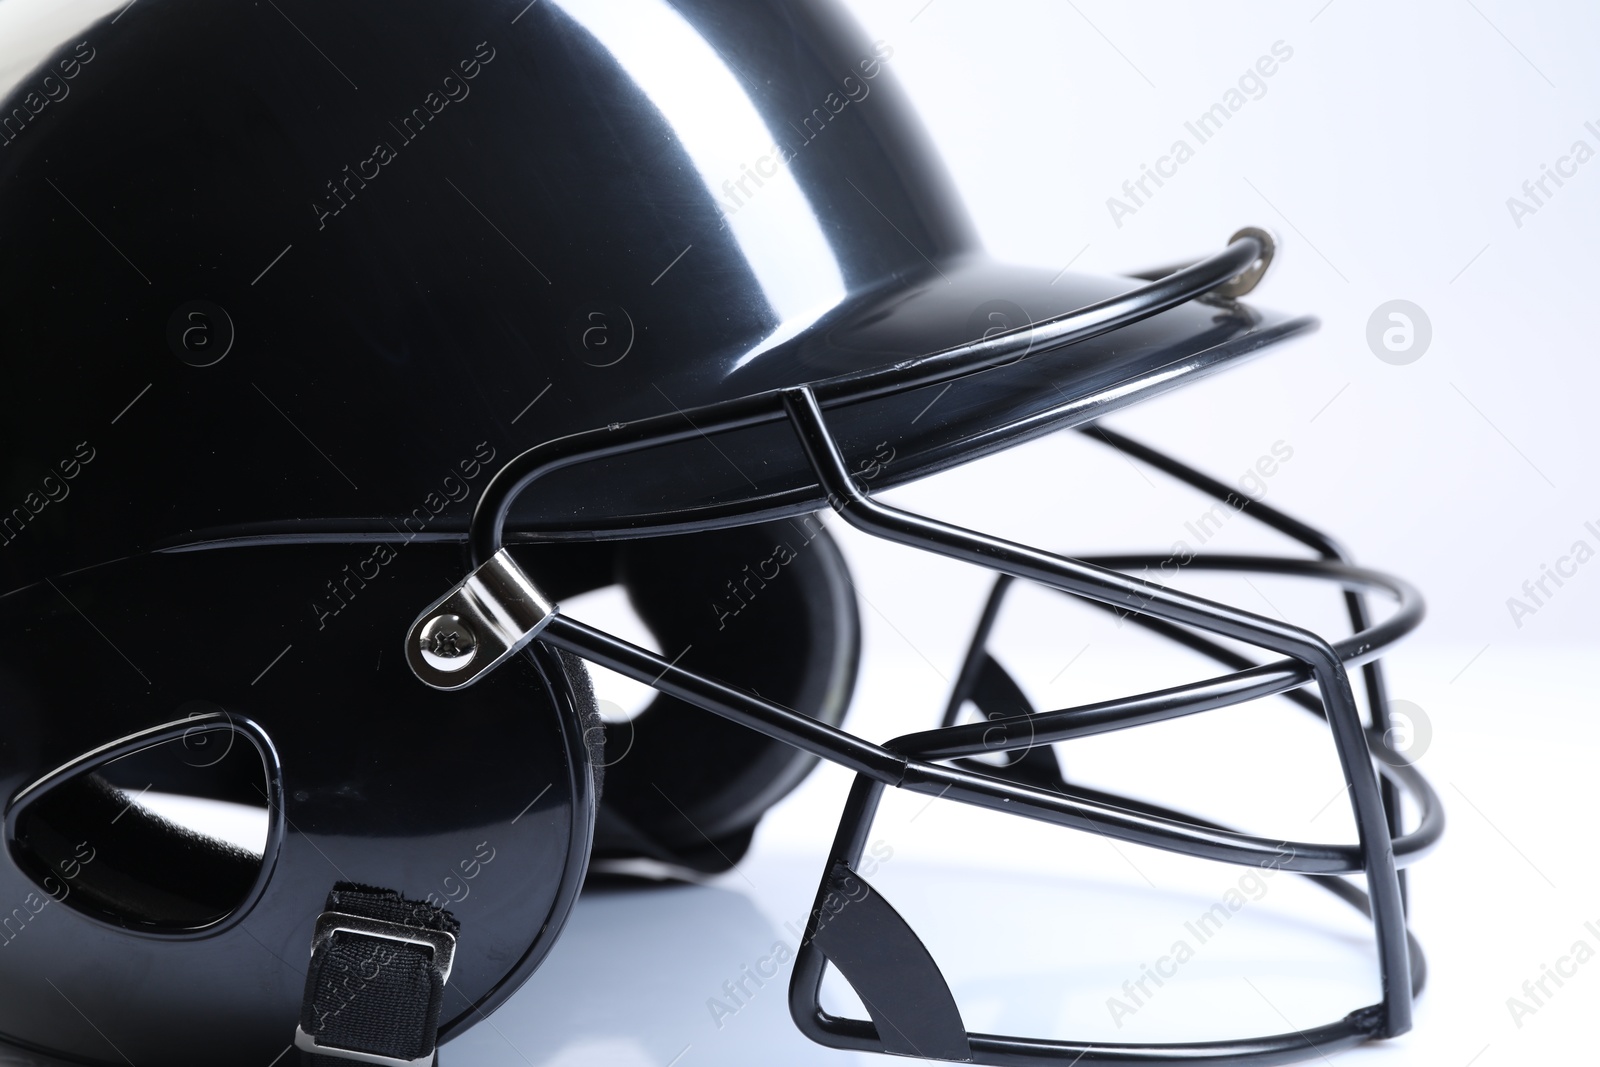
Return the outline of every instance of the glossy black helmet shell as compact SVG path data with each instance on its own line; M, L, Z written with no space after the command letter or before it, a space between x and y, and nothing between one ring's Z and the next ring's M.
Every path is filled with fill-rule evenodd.
M384 657L417 607L460 575L470 502L506 456L567 434L918 358L1085 305L1137 284L1001 266L986 258L892 78L893 45L865 40L828 6L791 0L572 0L239 5L190 0L140 0L55 47L0 105L0 353L10 405L0 428L0 608L10 642L0 665L0 698L14 727L0 745L6 836L0 890L27 913L0 960L0 1035L86 1062L271 1062L293 1028L310 925L333 881L359 880L423 895L466 862L485 873L453 908L466 937L441 1021L446 1038L498 1004L549 950L581 881L596 831L597 756L585 681L543 646L461 702L429 691ZM1208 299L944 388L917 389L839 410L833 425L851 459L889 486L1107 410L1084 402L1126 382L1119 404L1209 370L1308 325ZM790 429L774 424L553 475L516 508L512 540L580 542L567 557L545 551L553 588L593 563L588 542L799 517L823 503ZM237 856L166 835L147 842L193 861L158 877L129 849L93 844L104 802L146 787L112 759L188 739L197 722L244 745L272 823L258 875L238 878ZM833 722L844 712L856 657L853 598L824 538L791 601L809 610L789 680L798 709ZM724 840L745 840L773 788L697 795ZM778 674L755 663L742 683L767 692ZM49 904L38 894L71 868L73 887ZM803 760L762 773L787 789ZM740 754L746 779L768 758L760 748ZM598 570L624 574L621 548ZM684 853L659 827L650 842Z
M489 3L344 2L297 9L148 0L83 30L19 86L13 105L62 62L76 63L68 95L13 131L0 152L0 289L16 312L0 319L0 348L15 409L0 430L7 455L0 590L150 548L238 538L389 533L459 537L484 448L501 455L571 432L909 359L1084 305L1135 283L1004 267L987 260L894 82L892 44L867 42L827 5L782 0ZM892 448L881 484L892 484L1059 425L1072 398L1170 366L1165 384L1302 326L1224 303L1186 305L1115 333L941 390L924 390L840 412L836 429L859 462ZM772 515L820 505L789 432L771 427L553 477L520 505L517 525L575 539L747 519L756 500ZM70 486L71 508L48 502L80 447L96 458ZM776 151L788 158L777 179L745 179Z

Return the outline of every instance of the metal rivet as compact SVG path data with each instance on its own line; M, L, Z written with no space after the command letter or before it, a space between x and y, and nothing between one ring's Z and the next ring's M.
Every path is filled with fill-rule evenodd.
M1257 227L1244 227L1229 237L1229 245L1243 237L1253 237L1260 243L1261 251L1257 259L1241 273L1213 290L1216 295L1232 299L1240 297L1252 291L1264 276L1272 261L1279 242L1270 231Z

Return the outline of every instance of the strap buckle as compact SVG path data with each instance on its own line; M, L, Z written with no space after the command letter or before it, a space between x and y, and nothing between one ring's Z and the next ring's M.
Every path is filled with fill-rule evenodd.
M431 967L441 986L447 982L452 968L456 944L456 937L447 931L422 928L345 913L328 911L320 914L315 922L311 950L312 957L341 933L421 947L431 950ZM297 1024L294 1043L298 1049L316 1055L387 1067L432 1067L437 1048L430 1048L425 1054L414 1059L406 1059L324 1044Z

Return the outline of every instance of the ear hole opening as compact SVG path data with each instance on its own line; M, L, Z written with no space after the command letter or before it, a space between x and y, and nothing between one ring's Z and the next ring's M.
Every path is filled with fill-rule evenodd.
M655 637L633 607L625 590L618 584L565 598L561 603L562 611L659 655L664 654ZM646 710L659 694L651 687L594 663L586 663L593 682L600 716L608 724L631 722Z
M228 918L251 898L260 880L271 828L266 767L259 748L226 718L195 726L159 742L98 762L75 768L48 783L15 814L9 846L18 865L55 901L102 921L152 932L179 933L206 929Z

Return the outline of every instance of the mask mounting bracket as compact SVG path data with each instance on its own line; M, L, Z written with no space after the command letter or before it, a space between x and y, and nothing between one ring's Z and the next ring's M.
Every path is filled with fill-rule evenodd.
M730 399L692 412L677 412L548 441L520 455L497 473L480 499L473 518L469 542L475 569L461 584L423 611L408 630L405 655L418 679L437 690L463 690L525 646L556 616L556 606L543 596L503 548L503 533L513 499L527 486L549 472L581 462L736 428L786 421L792 417L779 390ZM944 383L1024 358L1031 352L1074 343L1122 327L1211 292L1237 295L1252 288L1273 258L1276 242L1268 231L1249 226L1237 232L1220 253L1150 280L1146 285L1050 319L928 356L872 371L847 373L806 387L822 408Z
M555 604L546 598L503 548L479 566L461 584L423 611L411 625L406 642L406 660L419 679L437 690L462 689L525 647L540 633L558 611Z

